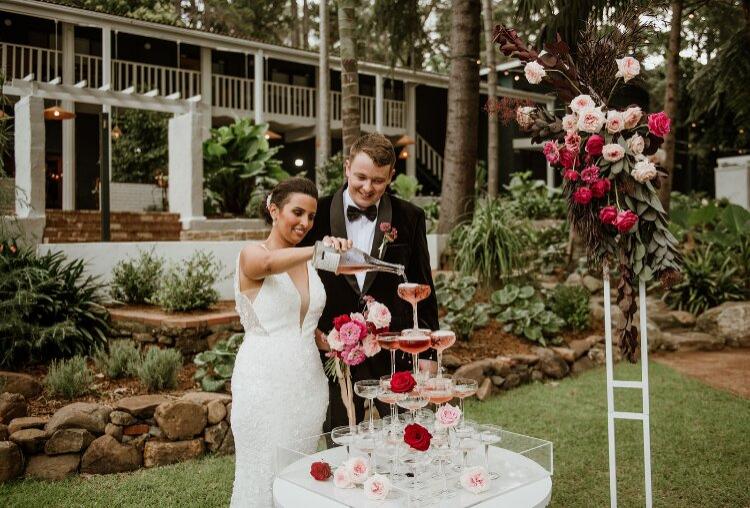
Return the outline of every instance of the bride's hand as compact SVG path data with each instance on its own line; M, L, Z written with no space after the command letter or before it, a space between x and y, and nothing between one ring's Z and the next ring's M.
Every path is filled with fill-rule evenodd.
M328 236L323 237L323 244L328 247L334 247L337 251L344 252L348 250L353 247L353 243L351 239Z

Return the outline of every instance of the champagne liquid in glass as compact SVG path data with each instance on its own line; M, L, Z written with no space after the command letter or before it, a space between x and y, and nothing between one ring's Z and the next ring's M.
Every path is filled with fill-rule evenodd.
M428 330L411 329L402 331L402 335L399 341L399 349L407 353L411 353L413 362L413 374L416 380L419 376L418 361L418 354L430 348L431 342Z
M417 305L419 301L421 301L428 297L431 293L431 288L429 285L404 282L406 283L400 283L397 290L398 296L412 305L413 311L414 329L419 328L418 321Z
M442 352L453 345L456 340L456 336L454 332L450 330L436 330L431 333L431 347L437 351L438 368L437 371L437 377L442 378Z
M391 376L395 373L395 353L398 348L399 350L399 344L400 332L385 332L387 333L378 334L377 337L378 343L381 348L388 350L390 354Z

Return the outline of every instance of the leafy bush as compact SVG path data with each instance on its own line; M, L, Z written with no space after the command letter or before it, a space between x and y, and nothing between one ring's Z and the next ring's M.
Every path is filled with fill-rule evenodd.
M118 262L113 268L110 292L113 299L132 304L140 304L148 302L157 290L164 266L164 259L153 254L153 252L140 251L138 257L134 260L129 259Z
M446 309L447 313L442 319L442 326L453 330L460 340L468 340L475 329L486 325L488 321L487 305L473 302L477 287L477 281L476 277L455 275L449 277L440 273L435 280L436 295L438 300Z
M427 225L426 229L428 234L436 232L439 218L439 202L436 200L432 200L424 205L422 208L425 213Z
M204 160L204 199L206 210L214 213L225 212L238 216L242 215L257 216L260 210L259 205L264 198L264 194L280 181L288 178L289 174L282 169L281 162L273 157L282 147L270 147L265 135L268 128L267 124L254 124L250 119L242 119L230 125L211 130L211 138L205 141L203 146Z
M535 232L534 241L536 248L536 257L533 261L533 265L540 273L547 274L551 274L558 268L563 268L567 265L568 255L569 226L567 222L561 222L559 225L546 227Z
M154 184L154 178L158 172L166 173L168 165L168 125L169 115L164 113L133 109L126 109L117 112L112 123L119 128L123 135L112 140L112 180L118 182L129 182Z
M102 305L101 285L95 278L84 275L84 263L81 259L67 262L65 255L59 252L38 256L33 250L18 247L11 241L0 242L0 314L3 318L0 322L0 366L15 366L27 362L39 362L77 355L87 355L106 343L106 337L110 330L108 323L108 313Z
M175 349L161 349L152 347L146 353L141 363L136 370L137 375L141 382L151 391L157 391L165 389L174 389L177 385L177 377L181 367L183 359L181 353Z
M93 355L93 359L97 368L111 379L116 379L135 374L141 359L138 347L131 340L119 340L111 343L108 351L101 349L97 350Z
M344 173L344 158L342 153L338 152L332 156L320 167L316 168L316 174L320 176L319 188L321 196L326 196L334 194L337 190L343 186L345 176Z
M222 264L214 260L206 253L202 251L196 251L190 259L179 264L171 264L153 298L152 303L159 305L169 312L199 309L206 309L218 301L220 294L212 287L218 279L222 268Z
M522 336L546 346L551 336L559 332L566 322L552 311L546 309L544 302L535 296L534 288L530 286L519 287L513 284L508 284L502 289L494 292L490 297L491 305L490 312L505 324L504 330Z
M45 386L50 395L62 397L66 399L72 399L86 393L93 380L93 376L91 370L87 367L85 358L79 355L77 355L69 359L57 361L53 360L44 381Z
M590 293L584 287L578 286L568 286L564 284L559 284L555 288L551 295L549 303L550 310L555 314L563 318L567 327L571 329L579 331L588 328L590 321L590 314L589 305Z
M203 390L212 392L221 391L232 375L236 356L243 339L243 334L235 334L226 341L221 341L215 345L212 350L200 353L195 356L194 361L198 368L194 376L195 380L199 381Z
M454 268L463 274L477 276L480 282L488 286L493 282L515 275L517 271L527 266L529 255L529 248L533 246L533 235L530 231L528 223L498 200L487 199L479 201L471 220L460 224L451 232L450 243L455 253Z
M545 182L531 179L531 171L514 173L509 184L503 187L510 193L512 206L518 214L530 219L539 219L552 218L561 219L565 218L567 208L561 189L554 189L550 192Z
M397 197L409 201L413 199L418 193L421 190L422 186L415 177L404 174L399 174L391 184L391 188Z

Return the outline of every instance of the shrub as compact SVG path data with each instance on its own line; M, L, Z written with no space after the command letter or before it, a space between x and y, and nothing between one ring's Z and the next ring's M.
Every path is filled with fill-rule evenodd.
M108 313L102 305L101 285L95 278L84 275L85 264L81 259L68 262L64 254L58 252L38 256L33 250L17 247L14 243L2 242L0 250L0 314L3 318L0 322L0 366L15 366L28 362L44 362L54 359L89 354L98 347L102 347L110 330L108 323Z
M198 368L194 376L195 380L199 381L203 390L213 392L222 390L228 380L230 380L232 375L236 356L243 339L243 334L235 334L226 341L221 341L215 345L212 350L200 353L195 356L194 361Z
M326 196L334 194L337 190L343 186L344 178L344 158L342 153L338 152L332 156L321 166L316 168L316 174L320 176L319 188L321 196Z
M130 304L140 304L148 302L153 296L157 289L164 266L164 259L154 255L153 252L140 251L138 257L134 260L129 259L118 262L113 269L110 292L113 299Z
M533 263L535 269L544 274L552 274L556 269L565 267L568 259L568 252L569 226L567 222L562 222L556 226L546 227L535 232L534 239L537 253Z
M129 182L153 184L155 175L161 171L165 171L168 165L168 114L135 109L118 109L118 113L113 119L113 123L121 129L122 135L113 139L112 144L112 180L118 182Z
M554 189L550 192L545 182L531 179L531 171L513 173L510 184L503 187L511 194L511 205L517 213L529 219L539 219L552 218L561 219L565 218L567 207L560 189Z
M44 381L45 386L50 395L62 397L66 399L72 399L86 393L93 380L93 376L91 370L87 367L85 358L81 356L77 355L69 359L57 361L53 360Z
M510 332L546 346L548 340L561 329L564 324L564 320L554 313L546 309L544 302L535 296L534 288L530 286L519 287L513 284L508 284L502 289L494 292L490 297L491 305L490 312L505 324L504 330ZM557 338L552 341L556 342Z
M439 203L436 199L425 204L422 208L425 213L427 225L426 229L428 234L436 232L439 219Z
M119 340L111 343L108 352L104 349L100 349L95 352L93 359L97 368L111 379L116 379L135 374L141 359L138 348L131 340Z
M564 284L558 284L555 288L551 295L549 303L550 310L558 316L563 318L567 327L571 329L579 331L588 328L590 321L590 315L589 304L590 294L584 287L578 286L568 286Z
M151 302L159 305L169 312L199 309L206 309L218 301L219 295L213 286L219 278L222 267L221 263L214 260L206 253L202 251L196 251L190 259L179 264L171 264Z
M160 349L152 347L146 353L141 363L136 370L138 378L150 391L157 391L165 389L174 389L177 385L177 377L182 365L183 358L180 352L175 349Z
M468 340L475 329L486 325L488 321L487 305L472 302L477 288L477 281L476 277L455 275L449 277L441 273L435 280L436 296L441 305L445 307L447 311L446 315L442 318L442 326L453 330L459 340Z
M399 174L391 184L391 188L396 196L407 201L411 201L417 194L421 190L422 186L415 177L404 174Z

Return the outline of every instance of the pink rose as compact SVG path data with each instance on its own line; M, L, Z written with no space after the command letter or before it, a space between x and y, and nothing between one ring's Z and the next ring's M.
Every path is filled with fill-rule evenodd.
M663 138L670 132L670 127L671 121L667 115L663 112L648 115L648 127L650 132L656 136Z
M461 413L460 408L448 404L444 404L438 408L435 414L436 418L436 426L443 428L452 428L460 421Z
M563 178L567 180L573 181L577 181L578 180L580 175L577 171L570 169L571 170L566 170L563 174Z
M605 115L599 107L591 107L581 110L579 113L579 117L577 126L578 130L590 133L597 133L601 130L605 123L606 119Z
M614 225L620 233L625 233L629 232L638 221L638 216L630 210L619 211L616 218L613 223Z
M627 143L629 150L635 155L641 155L645 147L645 141L643 137L638 134L634 134L631 138L629 138Z
M351 321L342 326L339 332L339 336L344 345L348 346L352 346L358 343L360 339L361 333L361 327L357 322Z
M327 335L327 341L331 349L337 351L343 351L345 344L341 339L339 333L335 328Z
M385 476L378 474L374 474L363 483L365 498L372 500L382 500L387 497L391 489L391 484L389 479Z
M609 191L611 187L610 179L609 181L607 178L594 181L591 185L591 190L594 198L601 198L605 196Z
M489 489L490 483L489 477L484 467L478 466L469 468L460 475L460 483L465 490L474 494L478 494Z
M379 344L375 335L368 335L364 340L362 346L364 353L367 357L371 357L381 351L381 348Z
M572 152L566 148L562 148L559 152L560 158L560 164L566 169L572 169L576 164L576 153Z
M552 141L547 141L543 147L543 152L546 158L549 163L554 164L558 162L560 158L559 150L556 143Z
M626 129L631 129L635 127L639 123L642 116L641 108L637 106L633 106L628 108L624 113L624 121Z
M383 329L389 326L392 318L391 312L388 307L378 302L374 301L368 304L367 317L367 321L368 321L374 324L376 329Z
M577 128L578 116L575 112L570 114L567 114L563 117L562 122L563 129L568 132L575 130Z
M618 68L616 75L616 77L622 77L624 82L626 82L638 75L640 72L640 66L639 62L634 58L628 56L620 59L616 59L616 63Z
M518 107L516 111L516 120L522 130L529 130L533 124L534 121L531 114L536 108L529 106L523 107Z
M529 61L525 66L524 70L525 76L528 82L532 84L539 84L546 75L546 71L542 65L535 61Z
M609 110L607 114L606 128L609 133L614 134L619 132L623 130L625 122L624 121L624 116L620 111Z
M356 345L354 346L347 346L344 350L342 356L343 361L350 366L355 366L361 364L366 359L366 355L362 346Z
M354 488L355 486L351 478L348 468L346 464L344 464L336 469L333 475L334 481L334 486L338 488L343 488L345 489Z
M612 143L603 146L602 151L602 155L605 160L611 162L615 162L620 160L625 156L625 152L623 147L617 143Z
M591 200L593 196L592 191L587 187L579 187L573 194L573 200L576 204L583 205L587 205Z
M587 183L591 183L599 179L599 169L596 165L591 165L582 170L581 175L582 180Z
M568 150L577 154L580 148L581 138L575 131L571 131L566 134L564 142L566 147Z
M354 457L346 461L344 465L353 484L362 484L369 477L370 473L368 461L362 457Z
M617 209L613 206L605 206L600 210L599 214L599 218L601 222L605 224L612 225L617 217Z
M588 138L586 145L585 150L590 156L595 157L601 155L605 140L602 136L595 134Z
M572 100L569 106L572 111L576 113L580 113L583 109L594 108L595 104L592 98L588 95L579 95Z

